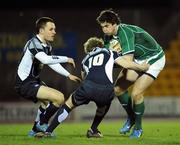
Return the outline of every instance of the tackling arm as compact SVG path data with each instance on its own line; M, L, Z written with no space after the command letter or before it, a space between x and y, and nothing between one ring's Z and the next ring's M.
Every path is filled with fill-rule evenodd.
M50 64L52 65L47 65L56 72L64 76L68 77L70 74L64 67L61 66L63 65L57 64Z
M68 57L64 56L55 56L47 55L47 54L43 52L39 52L35 55L35 59L36 57L41 63L51 65L52 64L63 63L68 62L69 58L68 60Z
M126 55L128 56L124 56L118 57L115 61L115 63L127 69L132 69L138 71L143 71L144 72L148 70L150 65L145 62L142 64L141 65L134 62L133 59L133 55L128 55L130 56Z

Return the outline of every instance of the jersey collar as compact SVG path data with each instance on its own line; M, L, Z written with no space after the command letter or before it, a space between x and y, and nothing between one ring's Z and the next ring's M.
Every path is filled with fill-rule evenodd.
M114 36L113 34L113 38L118 39L119 39L118 35L120 30L120 25L117 25L117 32Z
M42 46L47 47L47 44L43 43L42 40L38 34L36 36L40 41Z

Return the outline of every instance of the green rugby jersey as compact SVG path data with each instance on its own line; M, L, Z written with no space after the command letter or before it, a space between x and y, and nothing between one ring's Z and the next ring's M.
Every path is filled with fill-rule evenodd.
M138 60L142 60L147 59L150 65L151 64L152 64L163 56L164 56L164 53L161 47L151 35L141 28L137 26L125 24L121 24L118 26L118 30L117 34L110 39L106 39L105 42L105 47L109 48L110 41L111 41L114 39L119 41L122 51L122 55L127 55L125 54L133 53L134 54L134 58Z

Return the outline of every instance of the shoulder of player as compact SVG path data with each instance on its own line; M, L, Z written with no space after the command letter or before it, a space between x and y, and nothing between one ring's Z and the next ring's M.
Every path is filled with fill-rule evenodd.
M131 27L136 27L134 25L126 24L123 23L119 25L119 30L118 28L119 32L124 31L131 31Z
M29 49L38 48L39 49L43 49L43 46L41 41L35 36L33 37L29 40Z
M131 32L134 33L134 32L141 32L144 31L144 29L138 26L132 24L121 24L119 25L119 30L123 30L121 32L124 31L124 32ZM120 31L119 32L120 32Z

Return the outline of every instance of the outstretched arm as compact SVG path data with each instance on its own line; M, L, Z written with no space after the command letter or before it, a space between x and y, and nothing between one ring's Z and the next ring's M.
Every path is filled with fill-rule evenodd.
M48 55L44 52L38 52L35 56L35 58L39 60L41 63L51 65L49 64L53 64L62 63L69 62L69 58L71 62L71 58L65 57L67 56L56 56Z
M71 74L63 67L61 66L63 65L57 64L50 64L52 65L47 65L56 72L70 79L71 80L76 82L80 82L82 80L80 78Z
M127 56L123 56L119 57L115 60L115 63L127 69L132 69L138 71L143 71L144 72L148 70L150 65L145 62L141 64L137 64L137 63L133 61L133 56L131 55Z
M75 68L75 64L74 59L70 58L68 58L67 62L73 65L74 69Z

